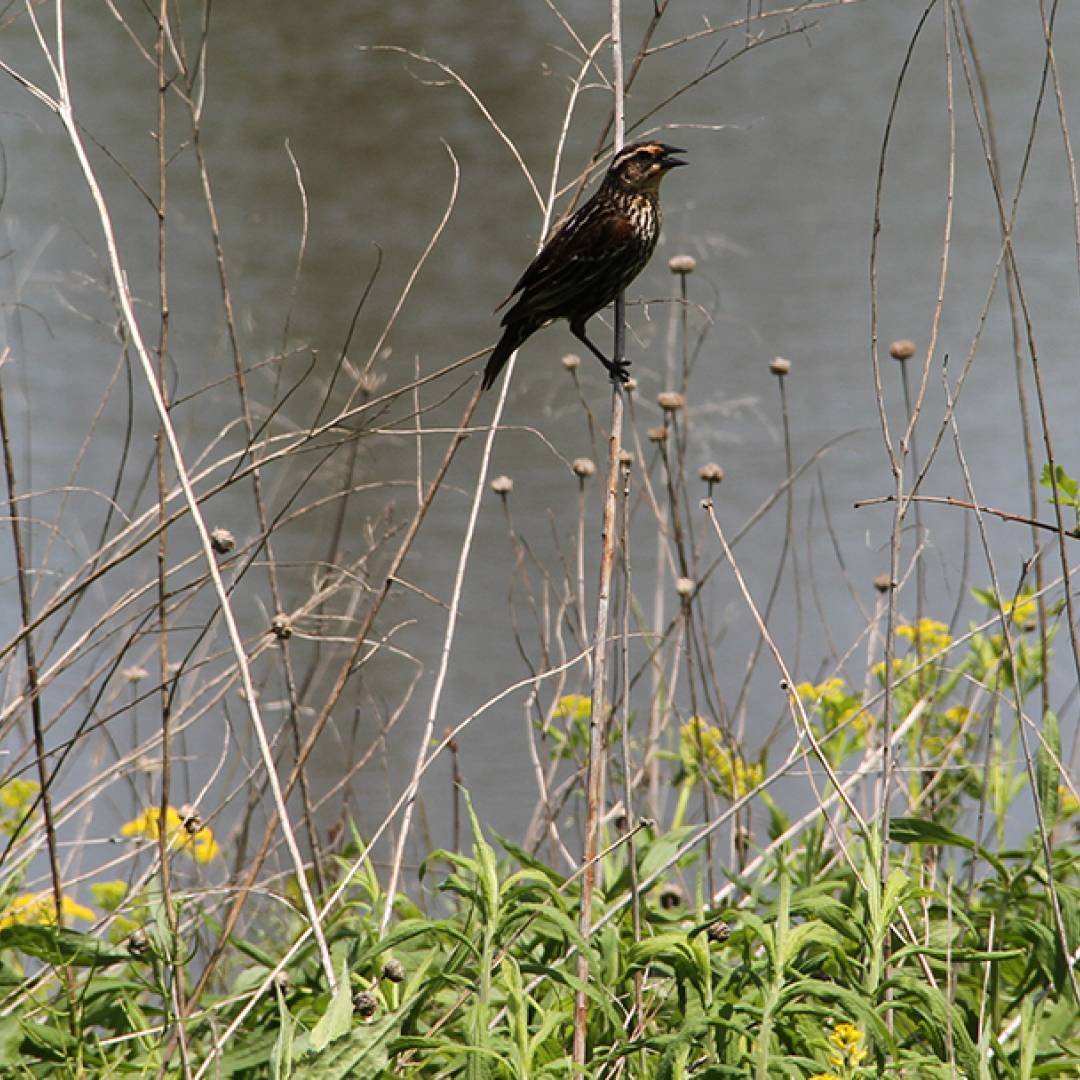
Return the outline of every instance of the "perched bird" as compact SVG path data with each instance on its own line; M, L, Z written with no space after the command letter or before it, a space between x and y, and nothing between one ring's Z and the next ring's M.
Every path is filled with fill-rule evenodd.
M514 350L536 331L555 319L567 318L572 332L601 362L614 380L627 381L628 361L612 362L590 341L585 331L588 319L615 300L619 293L635 279L651 257L661 229L660 183L668 170L688 163L674 156L685 151L659 142L648 141L625 146L615 156L599 188L590 199L555 230L496 312L517 297L500 322L505 329L488 361L483 376L483 389L491 387Z

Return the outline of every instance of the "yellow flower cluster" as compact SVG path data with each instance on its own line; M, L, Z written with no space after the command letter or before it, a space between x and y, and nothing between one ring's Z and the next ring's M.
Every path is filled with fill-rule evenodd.
M808 1079L810 1080L841 1080L836 1074L829 1072L831 1073L823 1073L815 1074Z
M863 1034L855 1025L845 1022L836 1025L828 1038L835 1051L830 1055L830 1064L839 1067L847 1066L858 1067L865 1058L867 1054L866 1050L860 1045L863 1039Z
M3 807L15 810L21 810L28 806L38 793L39 786L36 782L18 779L13 779L0 787L0 803Z
M51 893L25 893L16 896L0 916L0 929L15 925L56 925L58 921L55 900ZM61 911L66 924L74 919L80 919L92 922L96 917L93 911L64 895L61 898Z
M947 648L952 642L947 625L939 621L927 618L921 618L916 625L902 625L897 628L896 633L899 638L915 644L922 653L932 654L940 652Z
M180 814L171 806L166 810L165 832L169 847L184 851L198 862L207 863L220 854L220 849L209 827L202 827L191 833ZM135 819L123 825L120 832L124 836L142 836L156 840L161 835L159 807L151 807Z
M796 693L803 702L818 709L825 724L826 729L830 731L840 726L858 714L854 727L861 732L865 730L867 719L866 714L862 712L862 702L860 696L851 692L843 678L835 677L818 684L804 682L797 685L795 689Z
M561 697L554 711L554 718L561 720L571 720L581 722L588 721L591 717L591 698L584 695L571 694Z
M39 785L33 781L18 779L12 779L0 787L0 832L11 835L24 817L27 809L37 796Z
M764 773L761 763L749 763L725 744L723 736L718 727L709 724L699 717L693 717L681 727L682 759L694 769L700 771L704 760L704 768L712 774L710 778L718 790L730 799L743 797L762 782Z

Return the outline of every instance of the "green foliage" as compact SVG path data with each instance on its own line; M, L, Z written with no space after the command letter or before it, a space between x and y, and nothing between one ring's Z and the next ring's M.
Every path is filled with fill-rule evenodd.
M287 941L277 932L243 943L235 966L186 1023L186 1045L193 1060L201 1060L257 987L268 986L223 1050L215 1076L321 1079L403 1076L477 1078L568 1077L575 990L586 990L591 1070L599 1076L616 1067L635 1077L918 1076L1009 1077L1074 1075L1078 1060L1072 1003L1036 841L992 855L961 832L913 817L893 821L894 857L885 883L879 879L880 840L849 835L841 861L815 841L765 860L738 903L718 910L701 903L660 902L685 834L639 834L635 854L639 881L656 872L660 878L640 899L640 934L630 916L625 844L609 856L619 864L593 913L599 927L585 942L576 924L577 885L508 844L500 856L469 807L471 851L437 851L425 862L424 877L436 881L440 916L422 914L406 902L390 931L380 939L376 918L385 897L371 894L369 881L354 889L328 929L340 986L330 995L313 952L300 950L281 976L267 980ZM161 961L102 947L71 949L72 931L20 925L0 934L0 948L55 963L86 962L74 1011L59 986L0 1027L6 1062L0 1076L126 1075L151 1071L162 1064L169 1037L159 1026L166 1000ZM1063 847L1054 865L1061 904L1075 913L1080 899L1077 852ZM930 865L949 871L912 873L918 853L935 853ZM588 983L579 981L577 956L589 965ZM1072 946L1079 929L1070 915Z

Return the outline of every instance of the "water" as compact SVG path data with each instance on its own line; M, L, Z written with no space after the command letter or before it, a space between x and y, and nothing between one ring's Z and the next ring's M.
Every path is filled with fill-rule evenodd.
M376 368L394 383L477 350L496 338L494 308L536 247L540 212L510 153L467 95L435 67L369 46L395 45L445 61L486 101L545 191L570 77L580 65L573 43L544 4L321 4L317 19L296 4L215 8L208 62L205 142L246 365L280 355L286 384L315 368L278 420L283 428L308 423L380 250L383 265L358 321L350 359L361 367L450 199L456 157L461 183L449 225L424 267ZM727 471L716 506L726 529L733 532L786 476L772 357L788 356L791 435L796 463L843 435L799 488L794 513L801 590L781 589L773 630L801 677L813 678L855 639L874 600L872 578L888 569L889 508L852 510L853 502L892 490L871 381L868 260L878 159L892 89L922 4L868 2L791 18L812 25L743 55L653 119L693 162L666 182L664 243L634 292L652 299L671 295L668 256L687 251L699 259L691 293L715 318L692 379L690 468L716 458ZM91 417L120 360L98 229L69 148L54 118L9 80L0 86L0 134L8 166L4 208L7 366L4 387L17 426L21 489L43 492L65 483L85 438L82 485L109 490L129 420L122 373L89 438ZM916 49L894 129L883 200L879 291L881 339L929 340L941 258L948 152L942 12L933 12ZM558 358L577 345L561 325L538 336L522 352L492 469L514 477L513 522L552 572L573 549L577 484L560 461L597 451ZM176 408L176 422L193 457L231 424L220 445L241 448L230 351L198 177L188 148L169 170L170 363L175 397L219 384ZM1038 134L1017 225L1017 253L1032 312L1058 459L1077 472L1076 266L1068 182L1051 99ZM349 808L370 829L409 773L430 695L446 611L406 594L394 598L379 623L402 652L353 683L313 764L319 792L341 780L343 760L395 711L405 682L420 669L419 684L387 742L387 769L352 782ZM155 73L104 9L69 11L69 53L77 114L86 130L151 191L155 191ZM970 345L1000 249L995 211L958 57L953 53L958 168L946 300L919 443L925 450L943 417L940 360L957 373ZM476 534L437 734L527 672L516 648L507 601L515 565L497 501L487 498ZM1007 312L998 291L957 417L979 499L1021 513L1027 506ZM1014 187L1039 85L1043 39L1036 12L1012 5L970 5L989 85L1008 190ZM461 740L462 771L484 818L511 836L524 830L536 795L520 695L492 710ZM93 150L145 331L156 339L156 217L124 172ZM480 446L470 440L403 576L444 601L448 600ZM253 761L244 714L232 694L192 727L182 748L192 789L215 777L214 803ZM988 582L978 551L965 548L960 511L926 508L929 613L948 619L969 585ZM741 29L650 57L628 105L631 121L710 63L743 47ZM734 700L753 640L749 616L725 572L707 595L722 688ZM93 551L105 508L100 495L70 494L37 599ZM281 533L277 548L287 609L306 598L333 519L329 510ZM631 312L640 430L656 422L668 308ZM361 440L354 483L411 486L416 441L404 435ZM132 453L120 487L120 505L145 509L154 418L135 377ZM741 568L760 603L769 591L783 534L777 511L737 549ZM564 157L564 183L586 162L609 99L594 84L584 92ZM741 725L754 747L784 712L775 669L761 662ZM22 15L0 35L0 56L36 79L48 78ZM214 500L207 516L248 542L258 532L248 488ZM1025 529L989 524L1004 588L1013 589L1029 543ZM386 505L385 491L358 495L345 522L346 554L362 552L364 525ZM237 604L251 635L273 614L265 577L255 570ZM440 763L425 790L433 839L445 843L450 764ZM586 42L605 32L602 7L577 0L560 8ZM347 481L342 452L307 481L304 502L331 495ZM948 440L925 490L966 497ZM640 596L650 604L652 538L644 518L634 542ZM699 11L673 9L654 38L656 45L701 28ZM599 366L585 360L581 385L602 424L609 401ZM302 226L301 200L286 143L300 166L310 217L303 264L291 301ZM208 607L185 609L172 652L194 645ZM1057 36L1062 73L1070 71L1077 15L1063 9ZM589 486L588 591L596 576L598 482ZM883 359L891 423L903 417L897 365ZM5 552L6 636L17 624L11 557ZM268 401L275 370L264 366L249 376L257 401ZM268 475L271 498L284 499L301 472ZM129 660L154 669L154 641L134 639ZM53 709L88 676L83 669L48 692ZM152 43L152 25L136 6L125 10L142 42ZM709 7L714 25L745 13L742 2ZM187 523L174 530L173 557L195 550ZM350 625L308 623L303 632L348 638ZM628 55L644 28L642 11L627 12ZM58 495L38 495L32 506L43 521L58 511ZM271 717L283 691L276 672L263 687ZM156 727L151 703L129 734L147 737ZM235 733L220 774L222 715ZM118 805L91 828L100 837L125 811ZM87 693L60 723L68 731L89 704ZM102 586L83 610L119 593L120 582ZM430 477L443 443L430 439L424 465ZM179 102L171 102L172 149L182 130ZM693 526L710 557L717 551L700 519ZM50 542L44 525L32 535L38 557ZM811 577L828 614L826 630L812 598ZM821 499L828 499L834 537L822 526ZM78 761L68 766L71 785L86 779ZM452 424L462 397L436 415ZM225 647L219 633L202 646L211 654ZM185 11L190 48L197 17ZM127 690L106 689L113 708Z

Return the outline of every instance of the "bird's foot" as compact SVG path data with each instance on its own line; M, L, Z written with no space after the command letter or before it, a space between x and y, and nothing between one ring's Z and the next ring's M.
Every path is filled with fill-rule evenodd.
M605 361L605 366L613 382L624 386L630 378L630 361L625 359L615 361Z

